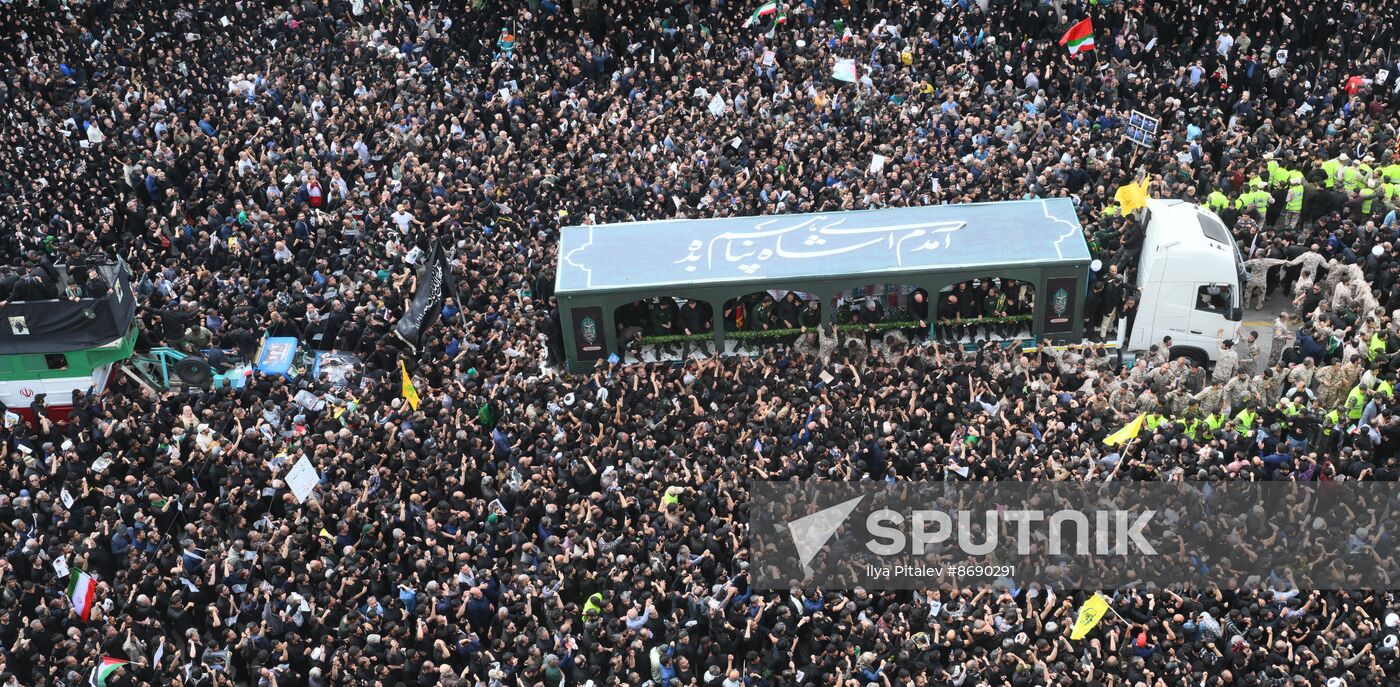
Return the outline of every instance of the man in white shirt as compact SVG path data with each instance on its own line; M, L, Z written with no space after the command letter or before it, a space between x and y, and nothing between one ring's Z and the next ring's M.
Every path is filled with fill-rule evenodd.
M1223 57L1228 57L1230 51L1235 43L1235 39L1227 32L1222 30L1217 40L1217 53Z
M401 203L397 207L396 212L392 213L391 218L398 227L400 232L407 233L410 225L416 223L421 226L421 222L417 221L414 215L407 211L407 206Z

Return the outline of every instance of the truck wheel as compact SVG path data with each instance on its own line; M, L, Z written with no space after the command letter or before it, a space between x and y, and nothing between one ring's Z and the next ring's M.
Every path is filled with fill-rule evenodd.
M1204 351L1197 348L1182 348L1178 354L1174 347L1173 352L1177 357L1183 357L1195 362L1203 368L1208 369L1210 364L1209 358Z
M177 362L174 368L175 375L187 385L202 387L208 385L212 380L213 372L206 360L199 357L187 357Z

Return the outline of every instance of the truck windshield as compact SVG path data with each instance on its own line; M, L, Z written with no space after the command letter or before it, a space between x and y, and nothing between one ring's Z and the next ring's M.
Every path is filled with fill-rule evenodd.
M1201 228L1205 236L1210 239L1223 244L1232 244L1234 241L1221 222L1206 214L1197 212L1197 215Z
M1240 286L1248 281L1239 247L1220 221L1205 212L1198 212L1197 217L1203 233L1209 239L1229 246L1234 257L1234 262L1238 281L1233 290L1236 301L1233 305L1240 306L1241 291Z

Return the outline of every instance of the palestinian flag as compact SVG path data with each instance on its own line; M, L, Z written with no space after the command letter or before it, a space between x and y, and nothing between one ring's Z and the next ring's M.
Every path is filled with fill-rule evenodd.
M1071 56L1081 51L1094 50L1094 45L1093 29L1090 18L1085 18L1070 28L1059 40L1059 44L1068 47Z
M129 661L104 656L97 667L95 667L90 676L90 683L91 687L106 687L108 679L121 667L129 663Z
M775 0L770 0L760 5L745 22L743 25L746 28L756 26L762 18L776 15L775 24L784 22L786 18L785 12L782 12L778 2Z
M89 620L94 599L96 582L93 577L74 567L70 572L70 579L67 594L71 601L73 610L85 622Z

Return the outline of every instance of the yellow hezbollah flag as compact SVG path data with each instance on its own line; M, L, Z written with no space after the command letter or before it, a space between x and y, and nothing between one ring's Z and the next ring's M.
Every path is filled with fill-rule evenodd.
M1139 182L1129 183L1119 187L1116 192L1115 199L1119 204L1122 215L1127 215L1138 209L1146 206L1147 193L1149 178L1145 177Z
M413 384L410 376L406 369L405 363L401 359L400 364L402 376L402 396L414 411L418 410L420 403L420 399Z
M1079 640L1086 636L1098 624L1109 609L1109 603L1099 594L1095 593L1092 597L1085 601L1079 610L1071 635L1071 640Z
M1138 436L1143 426L1145 419L1145 414L1140 414L1137 418L1104 439L1103 443L1110 446L1120 445Z
M327 539L334 539L330 533L324 528L320 528L319 536L323 537Z

